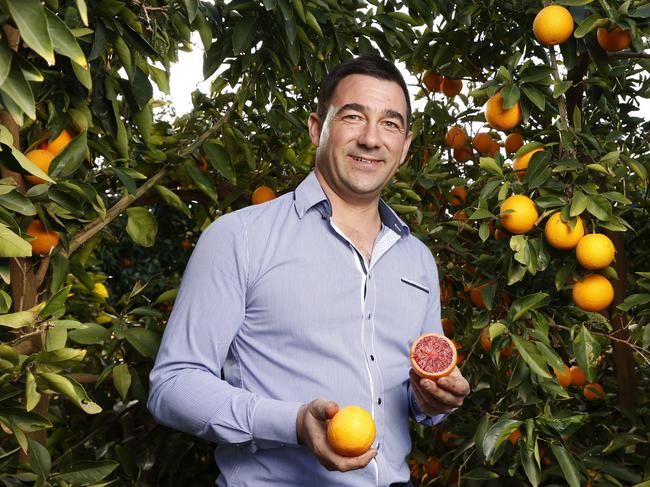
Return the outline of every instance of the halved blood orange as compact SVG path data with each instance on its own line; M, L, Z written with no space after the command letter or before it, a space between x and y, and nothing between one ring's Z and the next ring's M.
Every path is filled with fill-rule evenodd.
M415 340L411 347L410 354L411 363L414 370L420 377L431 379L437 379L449 375L457 363L457 353L456 348L452 341L443 335L435 333L430 333L421 336Z

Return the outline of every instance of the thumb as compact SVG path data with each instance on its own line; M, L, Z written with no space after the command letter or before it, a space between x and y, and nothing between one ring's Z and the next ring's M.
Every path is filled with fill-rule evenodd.
M322 399L317 399L312 402L311 412L314 417L319 420L324 421L331 419L335 415L339 408L337 404L333 401Z

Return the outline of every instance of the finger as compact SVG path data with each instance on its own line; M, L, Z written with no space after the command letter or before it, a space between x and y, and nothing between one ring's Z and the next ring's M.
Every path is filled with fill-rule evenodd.
M465 397L469 394L470 390L469 384L456 367L450 375L437 380L437 385L455 395Z
M325 421L332 418L338 410L338 405L334 401L330 401L325 399L317 399L311 402L310 412L312 416L321 421Z
M368 451L361 455L356 457L349 457L337 456L334 462L337 470L344 472L354 470L365 468L370 462L377 454L378 450L374 448L368 449Z
M423 395L430 401L438 403L442 405L446 408L451 408L460 407L463 403L464 397L456 395L440 387L435 381L427 379L422 379L419 385Z

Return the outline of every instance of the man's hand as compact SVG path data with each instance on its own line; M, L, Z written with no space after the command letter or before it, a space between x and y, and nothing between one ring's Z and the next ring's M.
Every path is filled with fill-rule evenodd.
M410 373L411 384L418 407L423 413L432 415L441 414L447 414L451 412L456 408L462 406L464 399L470 392L470 385L456 366L449 375L436 380L421 378L411 368Z
M335 415L339 408L335 402L322 399L316 399L311 402L302 406L299 411L296 419L297 441L311 450L320 462L327 470L347 471L364 468L377 455L377 450L372 448L362 455L357 457L347 457L337 454L329 445L327 439L327 421Z

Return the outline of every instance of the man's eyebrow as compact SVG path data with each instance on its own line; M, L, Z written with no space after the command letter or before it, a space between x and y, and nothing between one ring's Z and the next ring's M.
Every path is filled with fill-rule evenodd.
M342 112L346 110L351 110L361 112L367 111L366 107L359 103L349 103L342 106L337 110L336 114L337 116ZM403 127L405 123L404 118L401 113L395 110L390 109L383 110L384 117L385 116L399 120L399 121Z

